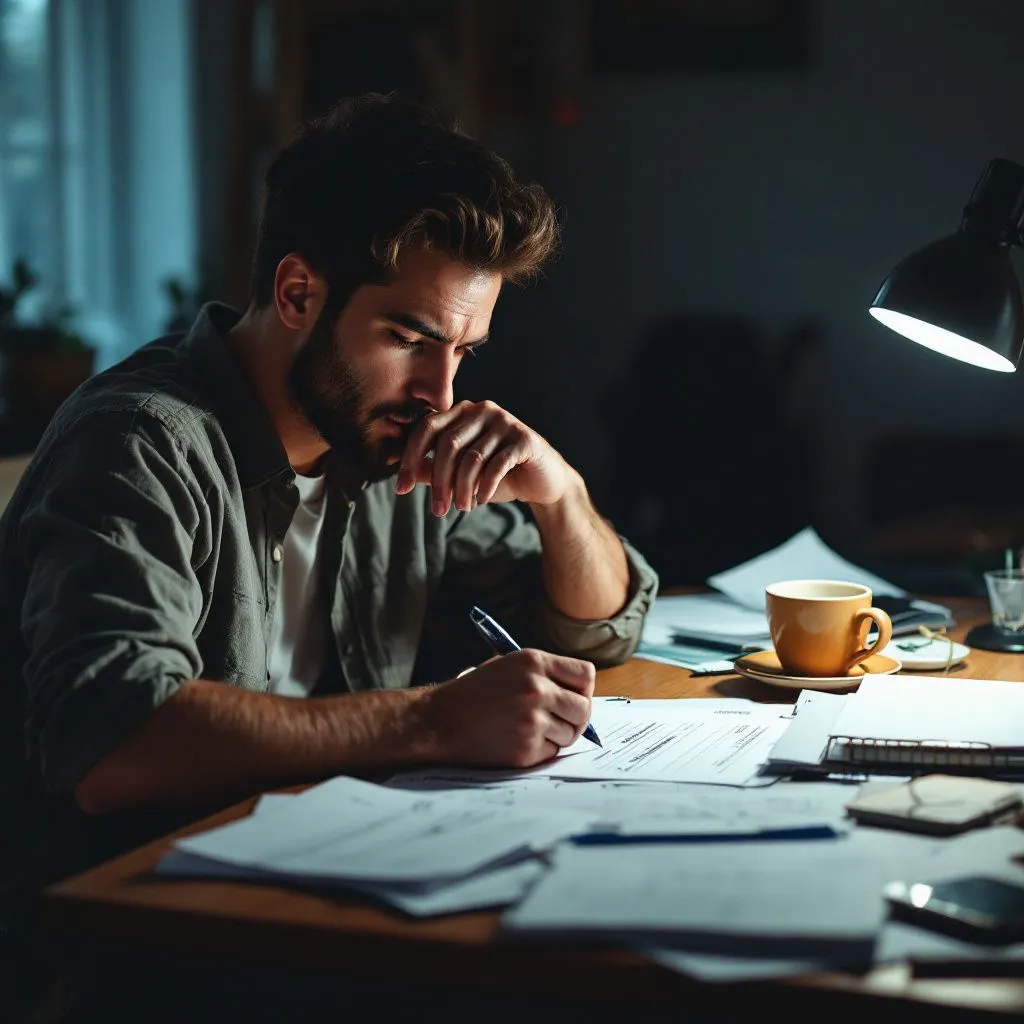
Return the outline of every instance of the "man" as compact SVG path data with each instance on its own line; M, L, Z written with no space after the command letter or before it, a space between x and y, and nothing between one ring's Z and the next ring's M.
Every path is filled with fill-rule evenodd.
M55 416L0 525L0 607L4 632L4 721L13 725L4 835L15 853L14 875L24 890L134 843L175 821L260 789L384 766L436 763L525 767L544 761L580 736L588 721L596 665L620 662L632 653L657 582L653 572L596 513L580 475L538 434L493 403L454 402L457 367L484 345L501 285L533 276L556 243L556 222L550 201L538 187L517 183L503 160L407 100L370 95L344 103L300 132L267 170L249 307L242 315L222 305L206 306L188 335L159 339L82 387ZM491 660L467 618L470 606L480 604L532 648Z

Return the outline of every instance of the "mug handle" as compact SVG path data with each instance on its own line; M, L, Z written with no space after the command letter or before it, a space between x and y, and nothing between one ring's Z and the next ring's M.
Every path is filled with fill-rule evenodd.
M865 619L873 620L878 630L878 637L875 643L856 652L846 666L846 673L849 673L852 669L877 651L882 650L892 639L892 625L890 617L884 610L874 607L864 609L860 609L855 613L853 622L855 633L859 635L860 627Z

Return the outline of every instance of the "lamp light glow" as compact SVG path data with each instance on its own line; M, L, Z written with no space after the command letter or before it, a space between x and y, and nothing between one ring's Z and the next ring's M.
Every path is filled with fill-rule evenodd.
M1002 158L990 161L975 186L956 233L936 240L901 260L882 283L868 310L877 321L920 345L951 358L989 370L1014 372L1024 352L1024 295L1010 257L1011 247L1024 245L1024 167ZM989 623L974 626L964 639L969 647L1024 654L1024 637ZM925 898L922 890L915 898Z
M1003 372L1015 372L1016 366L1011 360L984 345L923 320L892 310L872 306L868 312L884 325L913 341L936 352L982 368Z
M1004 372L1015 371L1024 350L1024 296L1009 254L1012 247L1024 243L1024 167L1007 160L991 160L979 179L965 208L958 231L927 245L903 259L882 282L868 311L882 324L933 351L982 368Z

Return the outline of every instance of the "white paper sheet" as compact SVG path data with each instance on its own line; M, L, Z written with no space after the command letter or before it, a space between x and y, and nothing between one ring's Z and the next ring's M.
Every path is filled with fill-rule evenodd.
M484 872L477 875L422 889L409 886L360 884L328 879L317 880L317 886L329 887L333 884L371 897L415 917L424 917L504 907L517 902L539 878L546 867L540 859L531 859L506 867ZM292 883L309 884L309 878L288 876L213 860L173 849L157 864L156 874L180 877L233 879L287 884ZM291 799L285 795L276 799Z
M549 847L581 822L564 813L556 815L542 811L514 812L473 799L441 800L340 776L294 797L285 805L176 842L175 847L198 856L295 877L346 879L355 882L420 882L458 879L488 867L502 866Z
M467 771L450 773L427 770L395 776L388 784L438 796L449 790L456 794L471 788L484 799L518 811L541 808L553 812L565 811L585 817L585 825L576 833L599 832L626 836L697 836L713 834L751 835L768 830L827 827L839 834L850 828L844 805L857 794L857 787L829 782L795 783L783 782L768 788L745 789L682 783L619 783L607 781L579 781L532 777L500 781L485 773Z
M830 737L834 735L834 726L848 695L802 690L785 730L769 753L768 764L781 770L798 767L817 767L821 762L829 744Z
M668 947L698 952L750 956L770 951L772 958L811 959L853 957L866 963L886 913L881 887L897 872L913 871L934 852L934 840L859 829L842 839L795 842L742 841L674 846L559 846L552 867L518 906L507 912L502 921L511 932L586 935L662 948Z
M868 676L864 677L856 692L848 695L833 726L835 735L854 738L916 741L973 742L987 744L997 749L1024 747L1024 685L1014 682L935 676Z
M816 973L837 965L810 960L781 959L719 955L694 952L654 946L640 946L636 951L658 964L680 973L706 982L723 983L798 976Z
M770 638L763 599L759 611L738 605L720 594L707 593L688 595L670 595L657 597L645 619L642 637L644 642L654 644L670 644L676 634L711 637L725 641L734 641L738 647L753 640Z
M773 745L785 731L789 706L751 704L748 708L706 708L703 701L659 701L656 705L634 700L627 704L593 704L592 721L604 744L603 748L574 746L552 761L530 771L535 774L582 779L624 779L707 783L737 786L760 784L759 773Z
M765 587L771 583L792 579L832 579L859 583L869 587L874 594L906 596L906 591L844 559L825 545L813 529L808 527L781 545L738 566L710 577L706 583L740 604L752 609L763 611L765 606Z
M963 964L996 963L1007 960L1024 960L1024 943L1013 943L1005 945L984 945L962 941L929 929L895 921L888 921L884 924L876 946L875 963L912 961L934 967L940 964ZM970 977L971 970L966 968L964 975Z

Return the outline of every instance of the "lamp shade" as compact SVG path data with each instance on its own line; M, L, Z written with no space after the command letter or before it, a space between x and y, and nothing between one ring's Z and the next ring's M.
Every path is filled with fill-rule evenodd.
M885 325L934 351L986 368L1010 372L1017 368L1024 345L1024 303L1007 244L961 232L929 244L900 262L880 287L868 312Z

